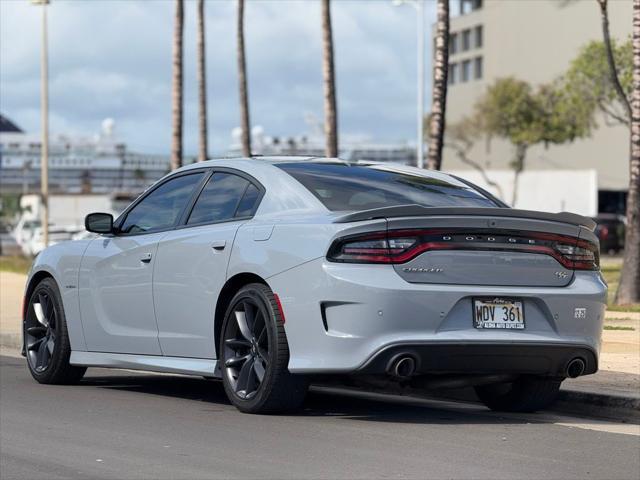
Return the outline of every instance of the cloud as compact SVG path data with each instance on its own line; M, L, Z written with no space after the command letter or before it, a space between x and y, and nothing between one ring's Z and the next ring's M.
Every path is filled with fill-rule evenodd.
M115 117L118 134L135 149L168 153L171 135L171 56L174 2L169 0L53 0L49 8L51 131L90 134L97 130L103 117ZM415 10L408 6L394 8L388 0L334 0L332 4L340 132L364 134L375 140L413 139L415 128L416 75L415 54ZM245 26L252 124L263 126L269 135L296 135L307 130L304 120L308 112L322 120L322 89L320 3L313 0L248 0ZM0 109L28 131L38 131L40 28L40 10L25 0L0 0ZM234 1L220 0L206 2L208 107L210 141L216 153L223 153L230 140L230 130L239 124L236 76L236 13ZM185 20L185 152L194 153L197 148L197 101L195 35L196 3L187 0ZM427 2L427 26L434 17L433 6ZM426 41L428 59L431 41Z

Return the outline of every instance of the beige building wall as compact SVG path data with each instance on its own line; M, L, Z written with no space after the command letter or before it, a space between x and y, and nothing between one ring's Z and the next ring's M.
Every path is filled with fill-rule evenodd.
M465 60L471 60L471 80L460 82L460 67L458 67L458 81L448 87L447 121L450 125L470 114L476 101L490 84L498 78L512 76L529 82L533 85L552 81L563 73L585 44L592 40L601 40L602 36L599 8L595 0L484 0L480 9L451 19L451 33L460 36L463 30L471 28L471 49L461 52L461 41L458 37L458 52L450 55L450 63L460 65ZM596 169L598 176L598 189L603 190L627 190L628 184L629 132L624 126L609 127L601 118L591 137L565 145L536 146L529 149L526 164L526 169ZM512 148L508 142L493 139L490 143L482 142L475 146L469 156L491 170L508 168L513 156ZM622 42L632 34L632 0L609 0L611 35ZM445 147L443 166L444 170L456 170L469 168L456 158L452 150ZM482 79L474 79L474 58L482 57ZM472 29L482 24L482 47L476 47Z

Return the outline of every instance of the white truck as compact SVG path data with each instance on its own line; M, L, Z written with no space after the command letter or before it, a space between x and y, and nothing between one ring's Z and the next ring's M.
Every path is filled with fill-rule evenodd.
M131 197L122 197L103 194L55 194L49 196L49 246L70 239L84 231L84 219L87 214L93 212L104 212L116 215L131 201ZM44 249L41 220L42 208L41 195L29 194L21 197L20 202L22 214L13 232L13 236L25 255L34 256Z

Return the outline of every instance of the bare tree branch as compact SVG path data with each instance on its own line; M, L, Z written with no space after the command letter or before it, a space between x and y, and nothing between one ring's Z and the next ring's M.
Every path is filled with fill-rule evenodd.
M611 41L609 28L608 9L608 0L596 0L600 6L604 44L605 45L611 78L615 90L619 100L625 109L629 120L632 116L631 105L621 85L617 71Z
M624 114L617 112L612 108L607 105L606 103L601 100L598 100L598 106L605 114L605 123L609 126L614 126L620 124L627 126L631 125L630 124L629 119L625 118ZM612 119L616 122L611 122Z
M474 142L469 138L456 135L451 135L455 138L451 141L447 141L444 146L453 150L460 161L465 164L470 166L475 170L479 172L486 184L494 188L497 192L497 197L504 201L504 193L500 185L491 179L486 172L485 168L478 162L469 157L469 153L474 146Z

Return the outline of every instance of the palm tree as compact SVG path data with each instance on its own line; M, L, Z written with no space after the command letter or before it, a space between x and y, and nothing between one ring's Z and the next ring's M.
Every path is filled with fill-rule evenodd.
M429 127L428 169L440 170L442 161L442 154L444 137L448 72L449 38L449 0L437 0L437 16L435 42L434 71L432 95L432 104Z
M248 91L247 84L246 65L244 39L244 0L238 0L237 29L237 56L238 70L239 92L241 116L241 139L243 156L247 157L251 156L250 118L249 114Z
M623 106L629 120L630 130L630 180L627 200L625 246L622 272L615 300L617 304L640 303L640 0L634 0L633 7L633 34L632 38L633 58L633 79L631 95L631 101L627 97L620 82L610 37L608 11L608 0L597 0L600 7L603 37L612 84L619 101Z
M197 11L197 68L198 82L199 104L199 148L198 161L204 161L208 159L207 136L207 108L206 99L205 40L205 25L204 0L198 0Z
M633 77L630 107L631 142L630 155L630 180L627 201L627 221L623 267L619 286L616 296L616 302L621 304L640 303L640 0L634 0L633 7L633 25L632 42L633 60L632 73Z
M334 60L332 32L330 8L330 0L322 0L322 23L323 45L323 68L324 90L324 102L325 120L324 125L326 146L325 148L327 157L338 157L338 149L337 116Z
M174 170L178 168L182 165L182 140L183 118L183 35L184 9L183 0L175 0L175 16L174 31L173 54L173 74L172 97L172 114L173 132L171 158L171 169Z

